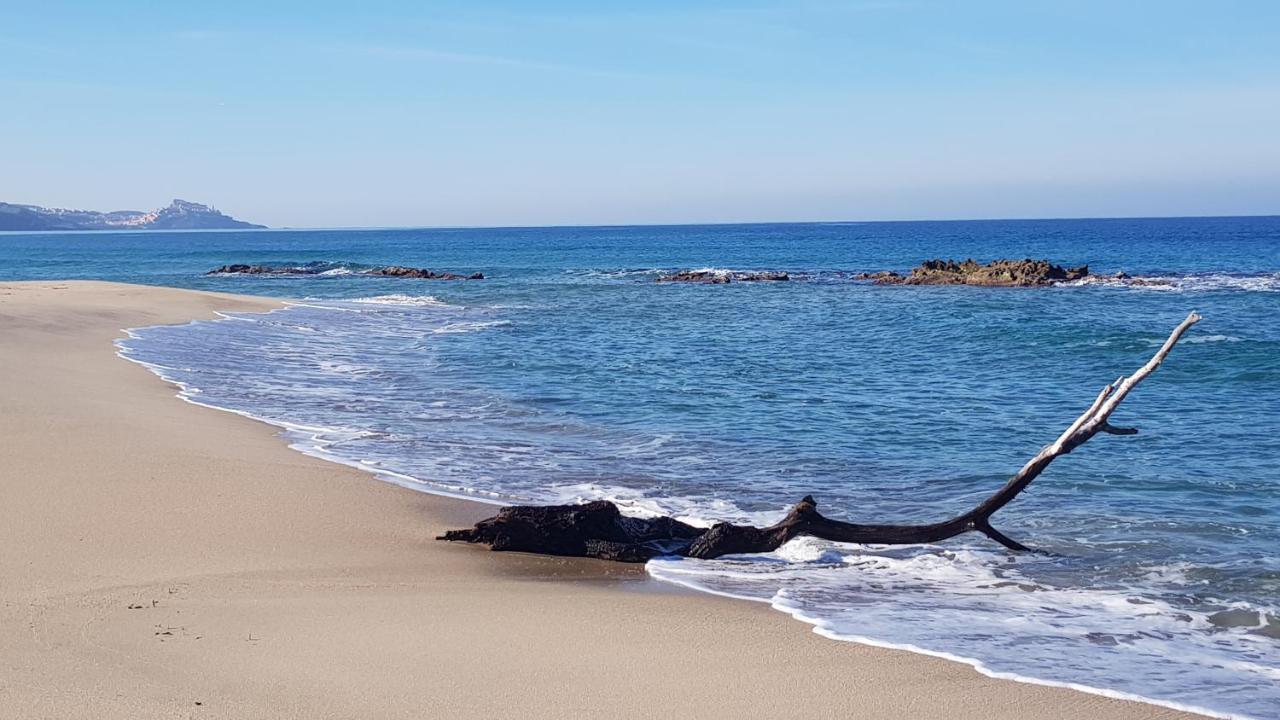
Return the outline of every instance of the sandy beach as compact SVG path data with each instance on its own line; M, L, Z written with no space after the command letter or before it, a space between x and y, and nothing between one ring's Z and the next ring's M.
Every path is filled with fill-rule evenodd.
M741 716L901 718L1168 718L1197 716L1081 692L991 679L962 664L915 654L823 639L805 625L759 604L685 592L649 579L639 566L504 554L435 542L438 533L492 514L489 506L414 492L288 449L269 425L175 400L175 390L143 367L116 357L113 342L125 328L214 317L214 310L260 311L279 306L274 300L98 282L0 282L0 655L0 718L379 718Z

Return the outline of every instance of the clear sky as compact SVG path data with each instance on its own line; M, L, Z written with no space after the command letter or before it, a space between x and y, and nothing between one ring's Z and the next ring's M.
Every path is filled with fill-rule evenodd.
M151 209L177 197L214 204L230 214L276 226L483 225L1280 213L1280 2L833 0L549 2L182 2L0 0L0 200L89 209Z

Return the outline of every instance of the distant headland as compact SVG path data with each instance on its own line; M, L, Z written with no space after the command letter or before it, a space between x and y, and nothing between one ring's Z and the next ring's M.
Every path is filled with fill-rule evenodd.
M176 199L169 206L148 212L124 210L106 212L49 208L0 202L0 231L107 230L257 229L266 227L232 218L207 205Z

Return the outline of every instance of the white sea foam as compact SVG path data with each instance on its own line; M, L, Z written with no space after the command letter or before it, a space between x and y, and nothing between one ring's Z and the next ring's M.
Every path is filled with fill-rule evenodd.
M351 363L338 362L325 360L319 360L317 365L322 371L338 375L367 375L378 372L377 368Z
M363 312L357 308L344 307L336 302L331 304L318 300L304 300L302 301L284 301L287 306L292 307L311 308L336 311L343 312L356 313Z
M432 330L432 334L453 334L477 332L493 328L506 327L511 325L511 321L501 320L496 321L462 322L450 323Z
M1189 344L1196 344L1225 342L1233 343L1243 341L1240 337L1218 334L1213 335L1206 335L1189 337L1183 341Z
M655 268L619 269L599 269L593 268L584 270L566 270L564 274L577 275L588 277L611 278L623 278L662 274L663 270Z
M696 274L700 274L704 273L714 275L720 277L727 276L739 271L727 268L711 267L695 268L689 272Z
M418 307L457 307L429 295L420 296L401 294L388 294L379 296L356 298L349 302L364 304Z
M1021 577L1016 560L985 550L929 546L888 547L840 545L807 537L795 539L769 555L730 557L714 561L662 558L650 561L646 569L657 579L716 594L766 603L812 626L817 633L832 639L906 650L963 662L992 677L1073 689L1225 718L1246 716L1211 711L1190 700L1099 687L1077 680L1115 666L1103 675L1119 679L1192 667L1204 668L1202 674L1224 672L1217 680L1246 692L1251 683L1274 683L1279 671L1222 645L1223 631L1215 629L1204 614L1186 612L1161 601L1136 597L1129 592L1050 587ZM1237 632L1229 634L1233 643L1254 644L1263 653L1267 640ZM1063 648L1074 646L1073 656L1063 656Z
M1244 341L1244 338L1236 336L1220 334L1212 335L1193 335L1182 339L1180 342L1185 344L1239 343ZM1157 347L1164 343L1164 339L1147 338L1143 340L1146 344ZM1103 346L1102 342L1096 342L1092 344Z
M709 527L716 522L728 520L748 524L768 525L781 519L785 511L747 512L731 501L719 498L666 495L657 496L645 489L595 483L574 483L547 486L539 492L539 501L555 504L570 504L598 500L613 501L625 515L637 517L652 517L669 516L696 527Z
M169 375L164 366L142 360L132 355L132 351L123 340L117 342L117 356L148 368L163 380L179 388L176 397L191 404L240 416L280 428L289 447L304 454L351 467L369 473L380 480L406 488L434 494L496 505L510 505L510 498L483 489L444 483L435 483L382 467L382 462L367 460L354 460L333 452L331 448L334 444L372 435L367 431L356 429L295 423L202 401L196 397L203 391ZM129 338L137 338L136 332L147 328L123 329Z
M1219 291L1280 292L1280 273L1244 274L1216 273L1134 276L1122 279L1101 275L1091 276L1075 281L1060 283L1060 287L1102 286L1149 292L1196 292Z

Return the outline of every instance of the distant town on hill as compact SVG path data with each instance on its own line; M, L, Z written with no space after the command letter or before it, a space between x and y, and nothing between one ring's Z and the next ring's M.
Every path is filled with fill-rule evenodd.
M107 230L255 229L266 227L232 218L207 205L176 199L166 207L148 212L124 210L106 212L62 209L0 202L0 231Z

